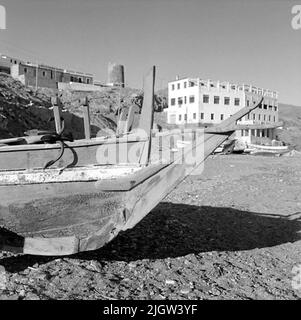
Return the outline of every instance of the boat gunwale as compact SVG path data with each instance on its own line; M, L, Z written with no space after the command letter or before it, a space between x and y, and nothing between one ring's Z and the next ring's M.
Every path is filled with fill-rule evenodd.
M149 140L145 137L141 137L130 135L126 135L128 136L119 137L99 138L83 139L72 141L74 142L63 141L67 148L74 148L91 147L99 145L110 144L126 143L145 142ZM54 143L52 144L48 143L43 144L30 144L12 145L8 145L0 146L0 153L9 152L36 151L43 150L41 151L49 150L60 149L61 147L59 143Z
M70 168L66 169L68 175L62 176L60 168L43 170L38 170L35 172L27 170L0 172L0 187L11 186L26 186L41 184L51 184L62 183L60 184L76 183L80 182L83 183L94 182L98 183L122 181L125 179L129 180L136 177L140 174L145 174L145 172L152 172L149 177L172 163L154 163L148 166L136 165L110 165L95 167ZM80 174L86 171L92 171L92 174L100 170L99 174L104 174L104 179L99 176L84 176ZM39 175L43 176L48 173L50 176L40 180L34 180L35 175L39 179ZM80 178L74 179L73 180L71 175L75 170ZM119 170L118 169L125 170L123 173L119 171L114 174L114 170ZM26 180L27 175L31 180ZM108 171L106 176L103 172ZM61 179L54 180L59 177ZM12 178L12 180L8 179Z

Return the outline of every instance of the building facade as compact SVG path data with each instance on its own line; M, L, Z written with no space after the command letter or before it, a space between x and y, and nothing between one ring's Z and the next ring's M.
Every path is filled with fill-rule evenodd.
M19 64L17 63L23 62L19 59L10 57L6 55L2 54L0 54L0 72L4 72L5 73L10 74L11 66L14 65Z
M275 128L280 125L278 117L278 93L270 90L264 89L249 85L240 85L228 82L205 80L198 78L182 78L168 83L168 102L167 115L168 123L177 125L196 124L204 126L208 126L219 123L238 111L242 108L251 104L261 96L264 96L264 101L260 107L252 111L238 122L242 129L236 131L236 137L248 143L257 142L263 138L270 140L275 139Z
M11 74L12 77L21 81L24 85L28 86L37 87L43 87L57 89L60 82L67 83L71 83L73 82L78 83L89 84L93 84L93 75L91 74L78 72L54 67L41 64L36 64L19 60L14 58L2 55L0 57L0 72L5 72Z

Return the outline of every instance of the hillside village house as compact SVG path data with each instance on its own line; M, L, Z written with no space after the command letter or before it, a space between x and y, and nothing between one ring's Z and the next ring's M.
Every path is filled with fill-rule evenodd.
M19 59L14 58L4 55L0 55L0 72L5 72L11 74L12 77L21 81L24 85L36 87L43 87L57 89L59 83L68 83L72 82L86 84L93 84L93 75L91 74L67 70L60 68L53 67L41 64L37 64L29 62L25 62Z
M229 117L243 107L247 106L262 95L265 97L262 105L241 119L238 123L242 129L235 131L235 138L242 140L247 143L254 143L267 142L276 138L275 129L281 125L278 119L278 93L274 91L259 88L249 85L240 85L227 82L214 81L197 78L185 78L181 79L177 79L168 83L168 99L167 118L168 123L180 125L193 124L208 126L219 123Z

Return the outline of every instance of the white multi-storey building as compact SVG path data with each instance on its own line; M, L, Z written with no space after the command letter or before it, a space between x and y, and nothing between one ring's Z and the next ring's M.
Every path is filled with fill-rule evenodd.
M241 125L241 130L236 131L236 137L250 143L261 138L275 139L275 128L280 125L278 118L278 93L274 91L268 90L245 84L240 85L228 82L205 80L198 78L187 78L177 79L168 83L168 102L167 115L168 123L181 125L190 124L200 124L209 125L216 124L228 118L242 108L249 105L261 96L264 96L264 100L261 106L251 112L240 120L238 124Z

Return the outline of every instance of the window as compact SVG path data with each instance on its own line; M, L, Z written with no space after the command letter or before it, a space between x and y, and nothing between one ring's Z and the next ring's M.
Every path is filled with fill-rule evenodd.
M174 84L172 84L172 90L176 89L175 88Z
M184 120L187 121L187 114L184 114Z
M225 105L229 105L230 103L230 98L228 97L224 97L224 103Z
M189 82L189 86L191 87L194 87L194 82Z
M234 100L234 104L235 106L239 106L240 104L240 99L239 98L235 98Z
M177 89L180 89L180 83L177 84Z
M72 82L74 81L74 77L72 75L70 78L71 83Z
M214 114L212 112L211 116L211 120L214 120Z
M250 104L250 101L248 99L247 101L247 106L251 105Z
M51 69L50 74L51 79L53 79L53 71Z
M266 121L266 115L264 115L263 120Z
M275 105L274 110L277 111L277 106L276 107Z
M209 95L203 95L203 103L209 103Z
M182 97L178 97L178 104L180 107L183 103L183 101Z
M271 116L269 114L269 123L271 120Z
M274 115L274 122L276 122L276 117Z
M195 99L193 95L189 97L189 103L194 103Z
M27 73L28 70L26 69L28 68L24 68L24 73Z
M214 96L214 104L219 104L219 96Z
M267 109L267 104L264 104L264 109Z
M255 114L253 114L253 120L255 120Z
M244 130L241 130L241 136L244 136Z
M249 136L249 130L247 128L245 131L245 136Z
M171 100L171 106L174 106L175 104L175 98L171 98L170 102Z
M187 82L185 80L184 84L184 88L188 87L187 86Z
M273 106L271 105L269 105L269 110L273 110Z
M222 113L220 117L221 121L225 120L224 119L224 115Z
M184 104L188 103L187 102L187 97L185 95L184 100Z
M260 109L262 109L262 102L259 106Z
M258 118L259 121L261 119L261 115L259 113Z
M193 113L193 119L196 119L196 113Z
M46 71L43 71L42 73L43 77L46 77Z
M201 120L205 119L204 118L204 113L201 113L200 116Z
M86 80L87 84L90 84L90 79L88 79Z
M179 115L179 121L183 120L182 119L182 115Z

